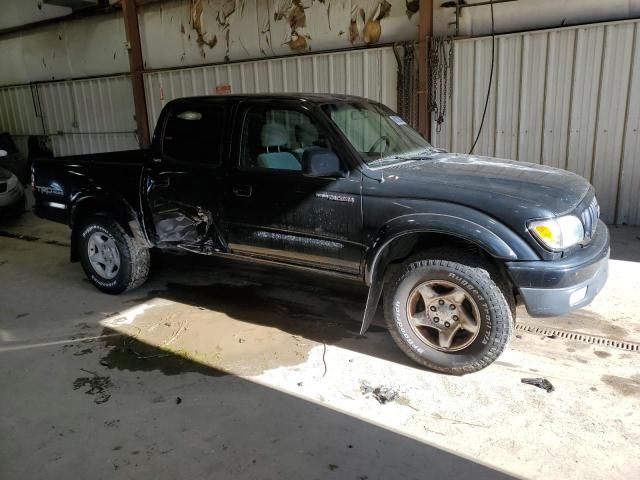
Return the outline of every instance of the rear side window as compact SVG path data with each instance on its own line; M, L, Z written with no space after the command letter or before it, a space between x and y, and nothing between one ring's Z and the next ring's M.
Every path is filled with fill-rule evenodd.
M221 161L222 143L224 136L226 109L225 105L204 105L191 108L187 107L173 111L170 115L166 123L163 141L163 154L176 161L187 163L215 166L219 165Z
M316 148L331 148L322 128L307 114L292 108L270 108L263 106L256 106L248 109L245 116L241 147L240 168L246 170L259 169L295 171L302 172L302 164L305 151Z

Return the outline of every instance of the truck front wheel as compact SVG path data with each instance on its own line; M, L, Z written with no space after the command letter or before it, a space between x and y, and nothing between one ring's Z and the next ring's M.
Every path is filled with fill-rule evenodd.
M438 250L408 260L395 273L387 284L385 295L385 317L393 339L408 356L418 363L431 369L452 374L463 374L478 371L495 361L505 348L511 333L513 318L507 291L499 274L490 263L479 257L463 251Z
M80 260L87 277L98 289L111 294L118 294L138 287L146 281L150 266L150 253L148 248L137 241L125 231L119 223L106 217L97 215L88 220L79 228L77 245Z

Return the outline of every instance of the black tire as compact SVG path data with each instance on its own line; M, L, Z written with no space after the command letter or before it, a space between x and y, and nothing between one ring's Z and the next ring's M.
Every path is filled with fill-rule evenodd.
M82 225L78 231L77 245L80 261L87 277L99 290L111 294L119 294L139 287L146 281L150 268L150 254L149 249L127 233L120 224L106 216L99 215L91 218ZM97 270L93 266L89 258L88 244L89 240L94 233L101 233L112 239L116 244L120 261L120 265L114 278L106 278Z
M385 317L389 330L395 342L406 355L416 362L430 369L446 373L459 375L473 372L483 369L496 360L506 347L511 334L513 322L512 309L514 303L505 281L493 265L482 258L469 252L445 249L425 252L404 262L392 275L386 285L384 301ZM414 288L426 282L441 280L462 288L478 306L477 333L475 338L469 338L469 344L459 351L442 351L428 342L423 335L419 335L415 331L424 332L423 327L414 329L409 321L408 307L409 297ZM429 316L434 314L427 312L425 307L425 314Z

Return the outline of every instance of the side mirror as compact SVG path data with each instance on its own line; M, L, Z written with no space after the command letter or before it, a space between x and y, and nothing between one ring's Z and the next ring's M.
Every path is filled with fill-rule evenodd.
M318 177L344 177L344 173L341 167L340 158L331 150L319 147L313 147L308 149L304 152L302 160L303 174L307 176Z
M6 150L0 149L0 157L5 157L9 154L8 153Z

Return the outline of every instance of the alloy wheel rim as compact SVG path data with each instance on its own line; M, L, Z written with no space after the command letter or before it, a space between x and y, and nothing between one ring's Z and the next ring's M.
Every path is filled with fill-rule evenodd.
M460 286L451 282L442 280L430 280L420 284L413 288L408 297L407 304L407 315L412 331L427 345L437 350L445 352L453 352L463 350L472 344L478 335L481 323L478 306L467 290Z
M92 267L99 275L108 280L115 278L120 270L120 255L115 240L109 235L103 232L94 232L90 237L87 245L88 253L88 257Z

